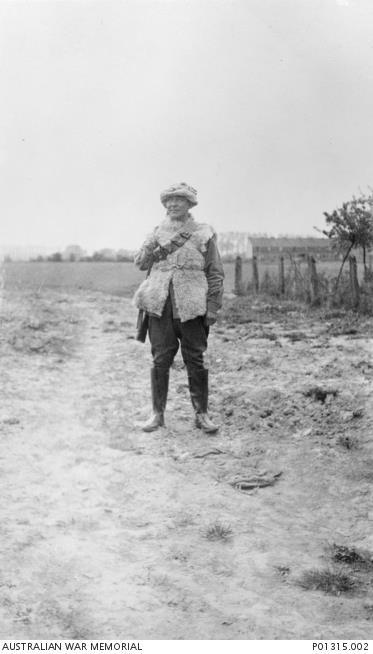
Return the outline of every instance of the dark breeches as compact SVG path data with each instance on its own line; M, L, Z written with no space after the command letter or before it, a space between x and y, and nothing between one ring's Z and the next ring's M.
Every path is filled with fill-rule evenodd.
M183 360L188 370L197 369L204 369L203 355L207 348L208 328L204 326L204 320L201 315L193 319L182 323L179 319L173 319L171 299L168 298L161 317L149 316L149 336L151 344L151 350L155 367L157 367L169 369L180 346Z

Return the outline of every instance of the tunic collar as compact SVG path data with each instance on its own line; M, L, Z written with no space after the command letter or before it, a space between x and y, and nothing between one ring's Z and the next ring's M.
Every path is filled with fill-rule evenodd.
M157 239L161 244L166 242L174 236L176 232L185 230L195 232L198 227L192 215L190 214L186 221L178 221L167 218L162 222L158 228L157 233Z

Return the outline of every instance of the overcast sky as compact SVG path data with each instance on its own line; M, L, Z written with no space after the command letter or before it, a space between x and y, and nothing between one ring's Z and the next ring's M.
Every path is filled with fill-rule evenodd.
M176 181L186 181L198 189L199 205L194 211L196 219L212 223L216 230L316 235L313 225L324 226L323 211L329 211L352 195L373 185L373 3L369 0L213 0L34 1L0 1L0 82L2 93L0 108L0 244L65 246L75 242L90 250L101 247L134 248L165 215L159 200L160 191Z

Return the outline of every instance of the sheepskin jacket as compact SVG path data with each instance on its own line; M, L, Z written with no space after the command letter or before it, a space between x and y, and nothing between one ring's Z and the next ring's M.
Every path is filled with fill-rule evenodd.
M198 223L191 216L183 223L166 219L145 242L143 246L135 258L135 263L141 267L143 263L151 254L151 250L158 245L164 246L168 244L177 231L185 229L193 233L184 244L161 261L153 264L150 274L140 286L135 295L134 299L136 306L154 315L161 316L172 284L174 299L181 322L184 322L206 313L208 285L205 272L205 255L208 242L214 235L214 231L208 224Z

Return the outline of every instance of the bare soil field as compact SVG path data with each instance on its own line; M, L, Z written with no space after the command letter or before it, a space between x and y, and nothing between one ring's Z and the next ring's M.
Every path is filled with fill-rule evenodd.
M207 359L211 377L211 414L222 423L219 433L209 437L194 428L185 372L179 354L173 366L165 428L148 435L139 428L150 409L149 368L149 345L134 341L135 310L129 298L83 289L45 288L5 288L0 310L1 386L0 427L1 505L0 638L39 639L373 639L373 504L372 319L336 312L307 314L292 305L269 306L260 301L226 299L223 315L211 333Z

